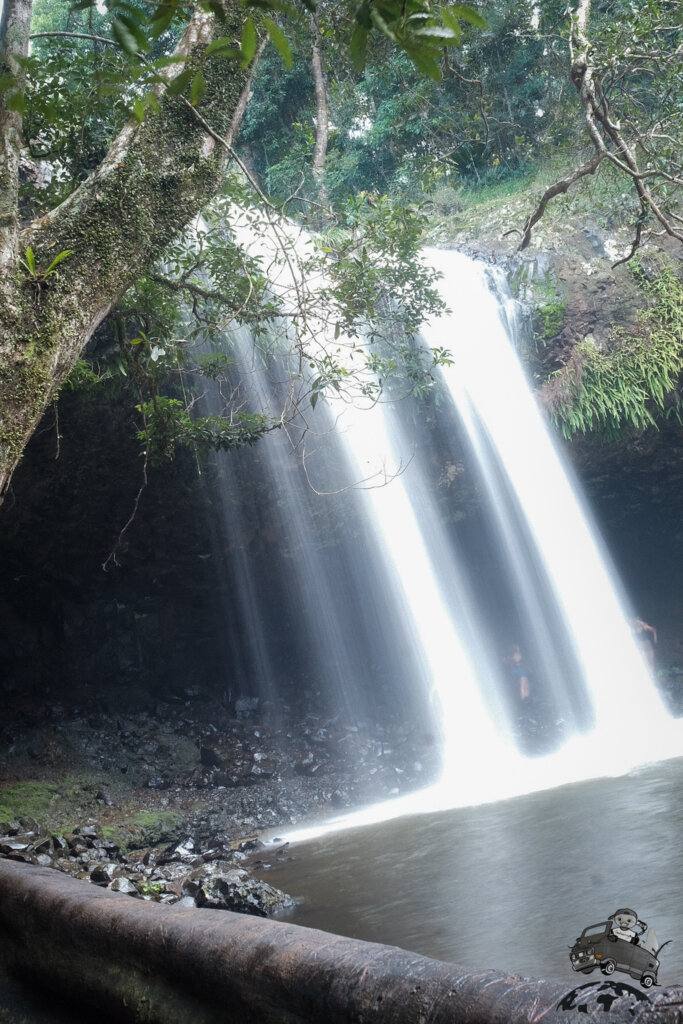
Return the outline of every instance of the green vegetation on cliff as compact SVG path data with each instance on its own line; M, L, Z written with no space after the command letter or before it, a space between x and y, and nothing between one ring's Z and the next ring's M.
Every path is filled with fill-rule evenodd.
M616 329L611 332L609 351L601 352L588 338L575 347L566 366L556 372L548 390L548 403L553 421L567 439L578 433L593 433L606 440L614 440L628 432L658 425L672 417L681 423L683 408L678 388L683 367L683 282L670 263L661 259L652 275L647 276L640 261L634 264L633 271L641 285L648 307L640 316L632 332Z

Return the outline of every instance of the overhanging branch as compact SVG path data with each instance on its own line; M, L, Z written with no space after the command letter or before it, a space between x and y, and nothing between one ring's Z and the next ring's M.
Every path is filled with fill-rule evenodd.
M522 240L518 248L522 252L530 243L532 229L542 217L549 202L558 195L566 193L572 185L583 177L594 174L604 157L597 153L589 162L574 170L551 185L544 193L536 209L525 222Z
M570 30L571 78L578 92L588 132L599 157L608 160L631 179L639 199L641 211L630 259L639 246L643 221L648 213L652 214L668 235L683 242L683 233L676 228L672 219L662 208L646 183L649 172L640 168L634 147L630 144L617 119L612 117L609 101L594 63L594 50L588 36L588 27L590 15L590 0L579 0L573 17Z

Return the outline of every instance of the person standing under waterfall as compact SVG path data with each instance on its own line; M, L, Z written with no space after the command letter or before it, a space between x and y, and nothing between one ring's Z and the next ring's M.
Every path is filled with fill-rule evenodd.
M539 725L535 711L535 703L530 676L521 647L517 642L511 646L506 662L509 667L509 677L511 685L511 697L513 712L516 722L516 736L521 749L527 753L534 753L538 743Z
M637 617L632 620L632 628L635 639L642 654L650 670L654 670L655 658L655 646L657 642L657 633L656 629Z
M511 667L510 672L512 680L515 685L516 695L515 699L520 701L524 704L530 700L531 696L531 688L527 669L524 664L524 658L519 644L516 643L512 645L509 657L507 660Z

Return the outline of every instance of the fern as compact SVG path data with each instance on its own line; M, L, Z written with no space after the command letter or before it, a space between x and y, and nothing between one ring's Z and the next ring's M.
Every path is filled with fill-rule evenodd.
M552 375L554 397L551 410L551 418L564 437L569 438L578 433L593 433L605 440L616 440L625 433L655 427L674 418L680 423L682 406L677 388L683 368L683 285L669 264L664 264L654 281L646 281L640 267L636 266L635 271L652 303L640 316L632 334L616 329L610 333L610 352L601 352L588 340L576 345L569 364Z

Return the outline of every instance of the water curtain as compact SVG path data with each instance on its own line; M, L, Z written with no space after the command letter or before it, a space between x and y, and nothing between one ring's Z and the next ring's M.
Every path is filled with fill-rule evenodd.
M442 738L443 768L440 783L419 794L401 797L353 819L357 823L430 807L456 806L501 798L586 777L624 773L636 764L683 753L679 730L666 712L628 625L632 615L574 483L537 407L515 352L516 304L509 298L503 276L455 251L428 250L425 257L438 274L448 312L424 327L423 344L451 351L452 365L441 368L443 396L430 437L418 444L410 404L385 400L356 403L329 394L306 424L307 479L282 436L261 441L260 467L282 507L278 529L286 552L284 605L288 610L287 637L277 657L262 653L273 633L272 612L253 599L244 626L260 654L251 665L260 671L296 652L288 665L312 687L329 687L340 696L348 718L372 708L371 691L415 695ZM441 459L451 442L466 445L467 472L475 479L486 523L488 579L481 585L479 564L446 521L427 471L436 435ZM512 639L524 646L543 698L548 747L537 741L525 749L511 705L504 653ZM253 358L250 339L242 331L238 340L259 408L270 409L276 389L264 364ZM327 450L324 490L342 490L343 498L315 495L309 486L318 465L309 453L316 445ZM312 541L322 507L332 542L328 548Z

